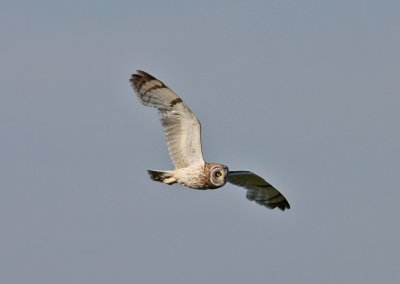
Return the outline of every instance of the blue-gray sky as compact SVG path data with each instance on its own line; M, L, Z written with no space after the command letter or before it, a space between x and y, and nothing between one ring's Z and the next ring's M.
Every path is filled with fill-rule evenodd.
M400 281L399 262L399 230L400 118L400 1L39 1L3 1L0 10L0 283L394 283ZM198 191L151 182L147 175L146 168L168 169L172 167L155 110L143 107L132 92L128 80L135 69L142 69L160 78L183 98L202 122L203 148L206 160L225 163L233 170L251 170L265 177L286 196L292 207L290 211L269 210L246 200L244 190L230 185L215 191Z

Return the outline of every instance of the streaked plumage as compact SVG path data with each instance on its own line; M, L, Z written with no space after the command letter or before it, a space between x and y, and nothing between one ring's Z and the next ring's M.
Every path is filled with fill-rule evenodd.
M278 207L282 210L289 209L290 205L282 194L265 180L253 173L248 171L229 171L228 167L222 164L204 162L201 145L201 128L200 123L196 116L182 100L170 88L160 81L146 72L138 70L137 73L132 75L130 81L135 92L143 105L157 108L159 113L159 117L165 133L169 152L175 169L168 171L162 171L148 170L151 179L168 184L179 183L190 188L203 190L219 188L229 182L247 189L247 198L269 208L274 208Z

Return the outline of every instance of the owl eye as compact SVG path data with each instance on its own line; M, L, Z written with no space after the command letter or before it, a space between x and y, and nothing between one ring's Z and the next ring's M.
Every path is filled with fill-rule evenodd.
M219 177L223 174L220 172L216 172L216 176Z

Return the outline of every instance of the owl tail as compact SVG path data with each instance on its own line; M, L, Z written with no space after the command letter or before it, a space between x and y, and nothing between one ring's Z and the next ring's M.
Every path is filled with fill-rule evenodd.
M152 180L165 183L170 185L176 183L177 181L175 177L173 176L173 172L169 171L160 171L148 170L149 175Z

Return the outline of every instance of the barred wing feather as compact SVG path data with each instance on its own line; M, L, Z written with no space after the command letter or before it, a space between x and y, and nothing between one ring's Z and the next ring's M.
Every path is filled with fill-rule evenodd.
M201 126L199 121L195 115L183 101L167 86L162 82L144 71L137 70L137 74L132 75L130 81L135 92L143 105L157 108L159 112L159 118L164 130L171 159L176 168L183 168L195 163L204 163L201 146Z
M283 211L286 209L290 209L290 205L286 199L281 193L265 180L259 176L249 171L230 171L228 175L228 182L238 186L246 188L247 192L246 196L248 200L254 201L263 206L273 209L277 207Z

